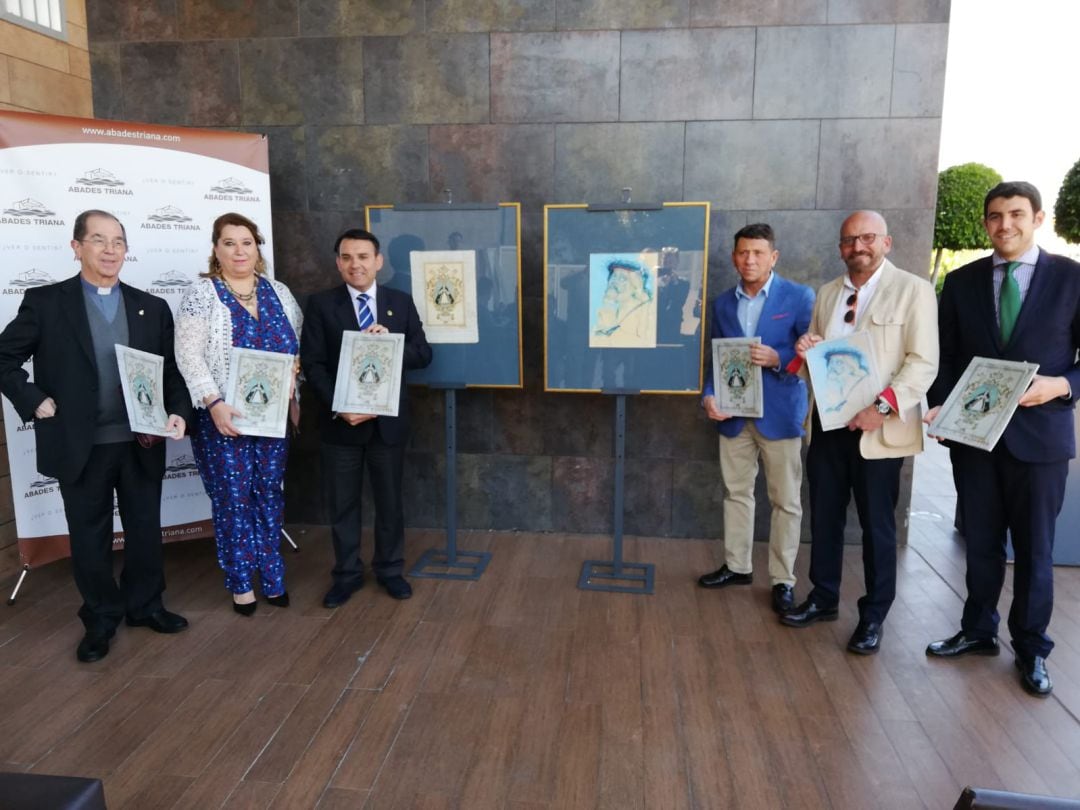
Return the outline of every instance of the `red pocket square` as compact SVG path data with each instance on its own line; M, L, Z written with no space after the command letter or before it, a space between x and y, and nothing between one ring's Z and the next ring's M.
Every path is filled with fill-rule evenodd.
M791 313L779 313L781 314L776 314L772 316L771 320L776 320L789 317Z

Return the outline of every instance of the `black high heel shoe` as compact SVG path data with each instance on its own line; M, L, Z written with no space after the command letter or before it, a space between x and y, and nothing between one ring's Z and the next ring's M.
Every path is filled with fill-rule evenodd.
M257 601L254 600L248 603L237 603L234 598L233 605L233 610L240 615L250 617L256 612L257 606Z
M283 591L279 596L265 596L266 600L270 605L281 608L289 607L290 601L289 596L287 591Z

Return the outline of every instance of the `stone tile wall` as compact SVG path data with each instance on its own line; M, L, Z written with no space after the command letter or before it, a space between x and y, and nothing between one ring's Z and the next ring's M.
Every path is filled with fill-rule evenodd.
M613 405L600 396L544 394L542 390L542 204L610 200L631 185L636 199L709 200L712 204L708 297L735 283L729 259L731 234L747 222L767 220L777 229L783 274L816 286L842 271L835 245L839 224L852 207L878 207L890 221L897 265L922 272L930 254L949 0L434 0L87 0L96 116L265 132L270 140L277 273L300 297L337 280L329 248L339 230L361 222L364 203L436 201L448 185L458 201L522 201L525 391L468 391L459 395L459 526L591 532L611 531ZM648 397L629 403L626 530L634 534L718 537L722 527L715 433L701 416L694 397ZM442 393L413 390L416 431L410 442L407 493L411 525L441 526L445 518ZM289 519L322 521L313 402L306 402L305 431L293 449L288 484Z

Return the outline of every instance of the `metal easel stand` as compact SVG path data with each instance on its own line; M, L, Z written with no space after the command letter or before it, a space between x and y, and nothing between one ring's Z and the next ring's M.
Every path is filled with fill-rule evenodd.
M459 580L478 580L491 560L491 552L458 550L456 539L456 390L465 387L462 383L433 383L432 388L445 388L445 443L446 465L446 547L442 549L427 549L409 572L411 577Z
M10 597L7 600L7 605L10 606L15 604L18 593L25 579L31 568L30 564L24 564L19 577L14 587Z
M617 389L602 392L609 395L615 395L615 442L613 558L609 561L589 560L584 562L578 584L579 589L615 592L653 594L655 565L646 563L628 563L623 561L623 526L624 506L626 395L638 392Z

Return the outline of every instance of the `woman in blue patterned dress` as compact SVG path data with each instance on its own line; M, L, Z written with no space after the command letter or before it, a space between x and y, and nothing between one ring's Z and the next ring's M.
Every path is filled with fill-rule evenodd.
M232 422L242 411L223 400L233 346L297 355L302 314L294 298L285 285L264 276L266 266L258 245L265 243L255 223L240 214L228 213L214 221L209 269L183 296L176 322L176 361L191 393L196 410L191 439L198 469L211 503L219 563L225 574L225 587L232 593L234 611L246 616L254 614L257 604L254 591L256 577L269 604L286 608L289 599L284 580L284 562L279 550L284 504L282 486L289 440L245 435Z

